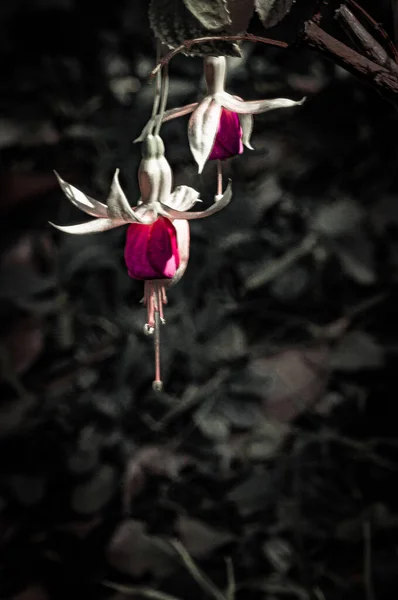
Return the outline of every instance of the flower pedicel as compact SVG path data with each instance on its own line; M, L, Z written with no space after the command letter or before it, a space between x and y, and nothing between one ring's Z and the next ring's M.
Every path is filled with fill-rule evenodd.
M155 354L155 377L153 388L161 391L162 385L160 374L160 324L164 323L163 306L167 302L166 289L177 282L185 271L189 256L189 227L188 220L208 217L223 209L230 201L232 197L231 182L225 192L214 197L214 204L207 209L199 212L187 212L195 203L200 201L198 192L189 186L178 186L172 193L172 175L170 167L164 155L164 146L160 135L149 135L145 139L142 146L142 159L138 174L141 197L136 207L131 208L119 183L118 169L115 173L106 205L90 197L57 176L62 189L69 200L80 209L97 219L88 222L69 226L51 225L64 232L74 234L85 234L106 231L129 223L124 254L129 277L145 281L144 300L147 310L147 321L144 332L154 334Z

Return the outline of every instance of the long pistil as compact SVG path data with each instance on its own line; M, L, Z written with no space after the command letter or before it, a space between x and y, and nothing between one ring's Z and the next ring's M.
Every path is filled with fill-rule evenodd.
M152 385L155 391L161 391L163 387L161 377L160 354L160 325L166 323L163 314L163 304L167 303L166 291L162 281L151 280L145 282L144 300L147 310L147 322L144 329L145 333L149 335L154 335L155 372L155 378Z

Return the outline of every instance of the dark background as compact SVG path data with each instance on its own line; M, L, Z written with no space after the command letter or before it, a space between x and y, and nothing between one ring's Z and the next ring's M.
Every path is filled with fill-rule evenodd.
M398 116L394 105L338 67L297 44L288 50L245 44L242 60L231 59L227 89L247 99L308 96L304 106L256 116L252 143L256 149L225 164L225 174L233 178L234 200L224 212L192 225L191 259L185 276L169 294L162 351L165 391L159 396L152 391L153 363L151 343L143 334L142 283L128 278L123 261L124 229L77 238L52 230L47 221L66 224L82 218L61 193L52 171L103 201L116 166L121 168L123 186L133 205L138 198L137 175L140 148L132 143L149 117L153 90L147 79L155 59L145 0L99 3L68 0L2 3L0 9L0 380L0 599L123 598L104 584L106 580L174 594L179 600L209 598L167 542L178 537L206 575L223 591L227 580L226 557L234 567L238 599L391 599L397 593L397 421L396 417L398 236ZM162 133L176 182L195 186L208 201L214 192L215 172L212 164L198 177L188 149L185 117L164 125ZM171 64L170 108L200 98L201 60L179 56ZM377 19L392 33L392 22L387 3L379 3Z

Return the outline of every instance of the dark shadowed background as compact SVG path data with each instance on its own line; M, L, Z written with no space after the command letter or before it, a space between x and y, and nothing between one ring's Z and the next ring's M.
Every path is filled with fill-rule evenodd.
M192 224L191 259L185 276L169 294L162 351L165 390L158 396L152 391L153 365L151 341L143 333L142 283L128 278L123 260L124 228L92 236L70 237L51 228L47 221L66 224L82 219L60 191L53 170L94 197L105 200L115 168L120 166L122 183L133 205L138 198L137 171L141 151L132 143L150 116L153 87L146 80L155 60L145 0L114 0L101 5L88 0L20 0L0 5L0 543L0 600L118 599L128 596L108 586L110 581L136 589L127 597L172 600L233 599L226 587L234 571L237 599L391 600L397 592L397 433L398 135L398 110L371 89L317 54L294 47L288 50L245 44L242 59L229 59L228 91L248 99L273 97L308 98L303 106L256 116L252 145L256 148L224 165L226 175L233 178L234 197L230 206L217 216ZM162 133L176 182L193 185L210 203L217 177L212 164L198 177L187 143L187 117L163 125ZM176 57L171 64L170 107L195 101L203 92L200 58ZM208 588L193 577L191 559L211 581ZM391 29L387 3L380 3L376 17ZM191 558L183 557L169 541L180 539Z

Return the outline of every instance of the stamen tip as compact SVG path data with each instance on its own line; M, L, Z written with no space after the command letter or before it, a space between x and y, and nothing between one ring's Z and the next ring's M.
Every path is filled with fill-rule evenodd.
M148 324L145 324L143 330L144 330L144 334L149 336L154 334L154 327Z
M163 389L163 382L159 380L154 380L152 384L152 387L155 392L161 392Z

